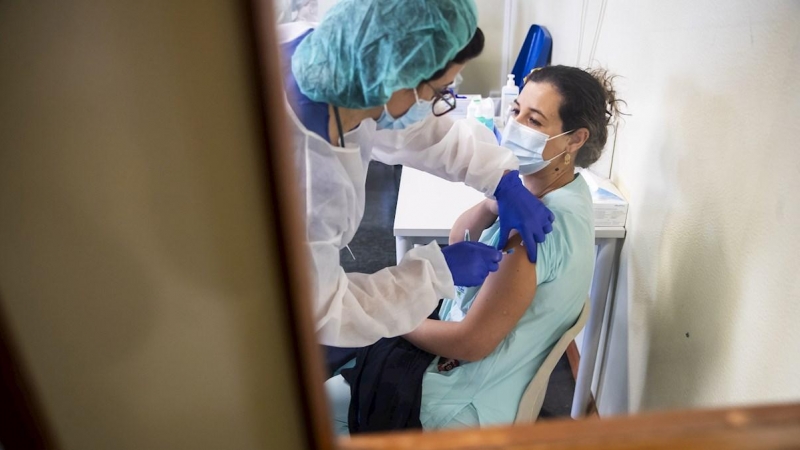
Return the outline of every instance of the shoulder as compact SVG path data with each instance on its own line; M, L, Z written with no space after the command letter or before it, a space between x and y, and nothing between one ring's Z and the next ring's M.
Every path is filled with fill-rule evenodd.
M554 234L565 233L576 227L581 228L589 227L593 228L593 209L591 192L585 180L581 175L577 175L573 181L565 186L547 195L543 199L543 203L554 213L555 219L553 224ZM567 239L563 235L561 239Z
M585 179L580 175L576 175L572 182L546 195L541 201L556 214L579 214L577 215L585 214L587 209L590 209L592 205L592 199L589 187Z
M537 266L537 272L540 283L551 280L557 275L564 260L575 251L576 246L582 246L591 241L594 231L592 200L588 185L579 174L570 184L546 196L543 200L546 206L553 212L555 219L552 232L547 235L544 242L539 244Z

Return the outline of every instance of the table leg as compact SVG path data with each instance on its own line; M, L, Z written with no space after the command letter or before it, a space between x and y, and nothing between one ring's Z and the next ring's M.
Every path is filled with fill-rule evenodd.
M413 244L409 238L401 236L396 236L396 263L399 264L406 252L408 252L412 248Z
M584 416L588 405L591 392L591 386L595 369L603 320L609 295L609 288L615 262L617 242L618 238L597 239L598 251L590 294L590 314L584 332L584 336L571 413L572 417L576 419Z

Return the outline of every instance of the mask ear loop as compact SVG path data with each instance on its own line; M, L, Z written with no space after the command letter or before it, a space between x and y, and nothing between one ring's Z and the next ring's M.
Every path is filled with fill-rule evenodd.
M419 97L417 92L417 88L414 88L413 91L415 98L415 102L417 103L421 103L421 101Z
M566 132L564 132L559 134L548 138L547 141L549 141L559 137L563 136L572 132L576 130L570 130Z
M569 165L571 161L571 154L565 150L561 153L564 154L564 164ZM571 131L564 132L558 135L548 138L548 141L556 138L562 136L566 135L574 131L575 130L569 130ZM560 153L558 156L554 157L554 159L560 157ZM559 171L558 167L557 169L556 167L555 171Z

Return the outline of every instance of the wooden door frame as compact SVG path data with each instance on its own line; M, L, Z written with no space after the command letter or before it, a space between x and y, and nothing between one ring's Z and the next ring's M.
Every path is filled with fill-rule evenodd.
M305 240L305 223L299 205L304 204L297 189L297 170L294 164L294 152L288 132L288 117L284 114L285 104L273 0L249 0L248 14L252 17L250 21L255 72L254 88L259 94L260 100L259 111L265 145L263 156L265 185L270 196L265 205L275 205L276 235L280 236L277 251L281 260L285 262L280 275L284 281L286 306L290 318L295 367L298 377L303 416L309 428L309 448L326 450L334 448L332 430L324 387L323 353L317 341L312 306L311 280L308 275L309 260L300 243Z
M244 0L239 3L241 13L248 26L248 50L252 58L252 91L258 94L253 99L258 115L258 123L263 141L260 157L265 209L270 210L276 219L268 233L283 237L276 242L279 260L283 261L279 275L284 295L280 296L289 317L294 369L298 373L296 391L300 396L302 419L307 426L307 448L328 450L334 448L323 385L324 380L321 350L316 341L311 299L310 281L307 275L308 260L304 252L298 250L299 244L305 237L305 228L299 205L290 138L285 132L287 124L285 114L267 112L282 112L285 108L281 73L278 65L279 57L272 0ZM0 297L0 442L5 450L25 449L32 450L58 448L52 429L44 414L33 384L13 340L2 310L3 301Z
M36 395L29 380L28 373L20 357L16 346L13 341L3 309L2 293L0 293L0 443L4 450L26 449L31 450L57 449L53 435L42 411L41 404Z

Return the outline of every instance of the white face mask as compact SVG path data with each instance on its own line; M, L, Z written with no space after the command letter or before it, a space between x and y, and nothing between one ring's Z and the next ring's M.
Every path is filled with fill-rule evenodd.
M424 100L420 99L415 88L414 93L416 101L404 115L396 119L389 113L386 105L384 105L384 109L377 121L378 129L393 129L397 130L406 128L425 119L432 111L431 107L433 100Z
M510 149L520 162L519 172L523 175L527 175L535 173L547 167L551 161L559 157L563 152L555 157L545 161L543 158L543 151L548 141L569 133L573 130L571 130L552 137L533 129L522 125L510 117L504 129L502 135L501 145Z

